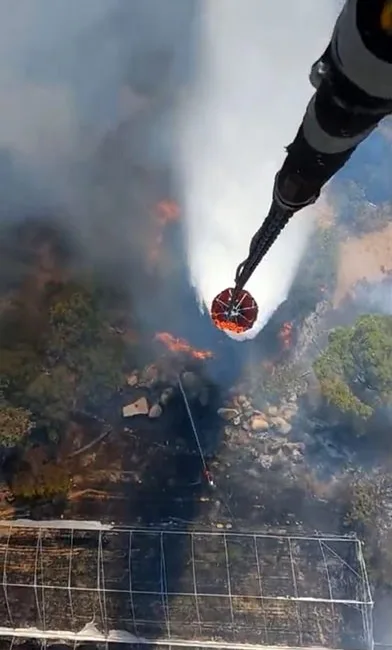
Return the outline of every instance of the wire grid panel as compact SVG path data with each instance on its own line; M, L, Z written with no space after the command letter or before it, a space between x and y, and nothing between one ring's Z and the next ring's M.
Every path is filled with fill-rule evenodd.
M53 527L15 526L4 522L0 527L0 574L2 578L0 597L0 634L29 636L34 627L41 638L56 638L56 630L64 638L75 639L89 631L90 639L105 640L183 645L280 645L296 647L316 646L334 648L354 647L358 650L370 648L372 643L371 609L373 605L359 541L352 538L309 538L241 533L158 531L113 528L109 530L77 528Z

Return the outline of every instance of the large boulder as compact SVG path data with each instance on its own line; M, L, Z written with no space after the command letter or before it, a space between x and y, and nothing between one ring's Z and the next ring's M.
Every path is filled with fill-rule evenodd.
M147 415L149 412L149 406L146 397L142 397L137 400L123 407L122 412L124 418L132 417L138 415Z
M286 420L288 421L292 419L297 413L298 411L298 406L295 404L291 403L285 407L281 412L281 416Z
M227 421L231 421L238 417L239 415L239 411L233 408L225 408L223 407L218 409L217 413L223 420Z
M160 417L162 414L163 410L159 403L155 403L151 408L148 414L149 418L153 418L152 419Z
M127 377L127 384L132 387L134 387L138 384L138 380L139 381L137 372L135 371Z
M264 414L260 413L261 414L254 414L251 419L250 422L250 426L252 431L257 432L264 431L268 430L270 425L269 424Z
M150 388L155 385L159 378L159 370L157 366L153 364L147 366L142 370L140 380L141 384Z
M172 387L168 387L163 390L161 396L160 394L159 403L163 406L167 405L167 404L173 396L174 394L174 390Z
M269 406L267 409L267 414L270 416L274 417L278 415L278 408L275 406Z
M287 422L284 418L280 416L276 416L269 419L274 429L279 433L283 435L287 435L291 430L292 429L292 425Z

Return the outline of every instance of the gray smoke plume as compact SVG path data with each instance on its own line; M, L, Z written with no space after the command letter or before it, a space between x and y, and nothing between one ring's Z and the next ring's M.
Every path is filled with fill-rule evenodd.
M143 220L152 200L150 174L163 175L172 163L173 108L181 88L190 79L192 58L192 34L196 0L58 0L1 0L0 5L0 145L1 219L16 219L42 212L55 215L64 214L67 222L92 255L115 259L122 255L131 257L145 239Z

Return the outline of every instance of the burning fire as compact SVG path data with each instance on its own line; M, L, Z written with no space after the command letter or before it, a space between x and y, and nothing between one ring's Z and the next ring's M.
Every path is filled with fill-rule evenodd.
M154 209L155 229L155 234L149 248L148 257L150 264L155 266L159 259L160 255L160 251L163 241L165 225L176 221L179 219L180 213L179 207L173 200L162 200L157 203Z
M176 221L179 219L180 213L179 206L174 201L170 200L163 200L158 202L155 209L158 221L163 225L166 225L167 223Z
M175 352L185 353L196 359L204 360L213 358L213 352L206 350L197 350L192 347L186 340L172 336L169 332L162 332L155 335L155 339L163 343L170 351Z
M292 334L293 326L292 322L285 322L282 327L279 333L279 337L282 343L284 351L285 350L289 350L291 346L292 340Z
M223 320L220 318L212 318L214 325L219 329L223 331L229 331L236 334L242 334L247 331L250 327L240 325L233 321L227 320Z

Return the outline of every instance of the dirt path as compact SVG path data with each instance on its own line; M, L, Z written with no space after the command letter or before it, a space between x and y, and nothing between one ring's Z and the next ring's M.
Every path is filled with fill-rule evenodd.
M369 281L374 281L381 280L385 272L392 270L392 223L384 229L380 231L370 233L358 238L352 238L340 244L339 262L337 284L334 297L334 307L337 307L341 302L350 292L353 286L360 280L365 278Z

